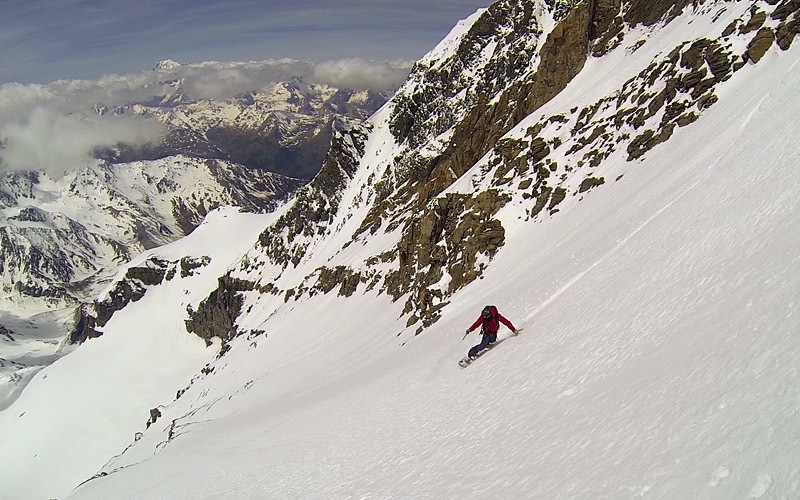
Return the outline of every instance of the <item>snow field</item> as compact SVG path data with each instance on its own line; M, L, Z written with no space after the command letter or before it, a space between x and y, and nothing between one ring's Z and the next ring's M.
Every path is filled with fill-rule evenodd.
M509 231L509 239L485 276L455 297L441 321L417 338L406 332L393 339L398 309L371 295L348 299L316 296L266 320L267 337L250 350L239 344L229 354L217 379L205 378L209 394L235 370L245 392L233 395L223 389L208 399L221 402L192 415L193 427L154 457L81 487L73 498L102 498L125 491L129 498L251 498L255 497L304 498L793 498L800 489L797 451L800 374L796 363L800 342L794 317L800 272L796 160L799 152L790 130L796 101L752 84L736 88L738 107L713 107L696 130L680 131L670 143L628 169L624 177L528 230ZM460 339L484 303L493 303L523 331L463 371L455 363L478 338ZM764 82L784 81L789 89L800 83L791 66L772 63L759 66Z

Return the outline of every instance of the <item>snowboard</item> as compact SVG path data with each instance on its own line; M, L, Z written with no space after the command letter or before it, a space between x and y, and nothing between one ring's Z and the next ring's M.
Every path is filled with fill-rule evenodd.
M474 358L470 358L468 355L458 361L459 367L465 368L487 353L492 350L505 341L518 335L522 332L521 328L517 330L517 335L511 334L510 336L498 339L495 343L491 344L484 349L478 352Z

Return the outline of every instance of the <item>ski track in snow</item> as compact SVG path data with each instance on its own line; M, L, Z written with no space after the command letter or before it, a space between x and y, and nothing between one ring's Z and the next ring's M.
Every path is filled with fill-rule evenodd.
M558 290L544 301L532 312L524 317L524 324L535 318L549 305L595 268L601 264L608 258L613 255L653 221L659 217L691 190L695 189L696 183L695 183L680 194L651 216L629 234L621 240L613 247L584 270L577 274Z

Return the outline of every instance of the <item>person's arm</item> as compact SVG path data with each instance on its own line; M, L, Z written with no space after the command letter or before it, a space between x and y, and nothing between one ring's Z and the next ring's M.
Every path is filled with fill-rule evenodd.
M474 330L483 323L483 318L481 317L479 317L473 325L467 329L467 332L470 332Z
M498 320L508 327L512 332L516 332L517 330L511 322L499 313L498 312L497 318L498 316Z

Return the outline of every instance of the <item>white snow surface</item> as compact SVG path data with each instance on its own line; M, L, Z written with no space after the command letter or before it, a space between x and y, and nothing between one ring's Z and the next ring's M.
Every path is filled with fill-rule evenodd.
M238 261L274 217L217 210L190 237L145 255L211 256L211 264L197 274L157 288L113 317L104 334L37 374L14 405L0 414L0 499L54 498L94 499L411 498L659 499L800 498L800 277L800 130L799 125L800 47L786 52L773 48L757 66L743 68L724 87L720 100L697 121L634 163L613 157L600 167L610 183L570 200L553 216L528 222L513 201L500 212L507 239L483 277L455 295L438 322L417 337L401 318L402 304L361 289L350 299L321 294L298 302L266 297L240 321L266 333L238 339L225 356L213 363L217 348L185 332L186 305L195 306L216 287L216 278ZM523 331L463 370L455 364L478 338L462 334L489 302ZM610 57L595 61L547 109L568 109L584 88L603 96L601 86L625 58ZM157 407L165 414L145 432L147 409ZM198 377L205 362L215 371ZM362 171L351 185L363 189ZM175 389L190 388L174 402ZM99 472L108 474L74 487Z

